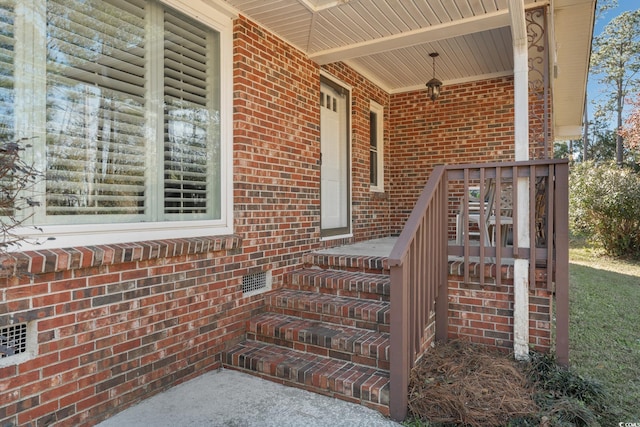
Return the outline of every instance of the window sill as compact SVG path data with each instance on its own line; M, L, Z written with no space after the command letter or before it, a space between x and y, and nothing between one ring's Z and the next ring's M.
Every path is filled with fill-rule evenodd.
M213 236L156 240L115 244L111 244L54 249L32 250L0 255L0 277L5 277L59 272L82 268L88 268L112 265L128 262L134 262L211 252L235 250L241 248L242 238L237 235L228 235L224 236Z

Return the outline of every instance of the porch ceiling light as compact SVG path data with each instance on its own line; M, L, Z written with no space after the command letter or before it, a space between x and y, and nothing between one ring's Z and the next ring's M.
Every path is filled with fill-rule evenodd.
M439 53L433 52L428 55L432 58L433 78L426 83L428 90L428 95L431 100L434 101L439 97L442 84L442 82L435 77L435 58L439 56Z

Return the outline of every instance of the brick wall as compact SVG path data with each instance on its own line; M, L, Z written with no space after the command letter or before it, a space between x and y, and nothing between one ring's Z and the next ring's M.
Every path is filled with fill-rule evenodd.
M234 203L235 231L243 236L244 262L259 269L273 269L275 282L279 282L283 272L300 262L301 253L317 247L320 234L320 112L318 103L320 82L319 67L300 52L241 16L236 22L234 32Z
M391 222L398 234L412 209L434 166L440 164L475 163L493 160L514 160L513 78L501 78L443 87L441 95L435 102L428 99L426 90L396 94L391 97L391 120L390 124L391 142L391 183L394 209L392 213Z
M514 93L512 76L443 87L440 97L435 101L428 100L426 90L394 94L390 98L390 160L392 208L390 220L393 234L398 234L411 211L434 166L440 164L478 163L492 161L515 161L514 130ZM530 120L530 139L537 142L530 149L530 158L541 158L544 151L540 120L533 115ZM542 114L542 98L532 95L530 99L532 111Z
M449 307L448 334L451 339L461 339L510 351L513 350L514 337L513 330L513 316L514 296L512 267L503 266L500 286L495 279L495 267L492 274L486 274L485 285L480 285L477 276L470 283L465 283L461 263L452 261L449 279ZM546 282L537 282L535 288L529 291L529 342L531 347L537 351L548 352L552 347L551 317L553 296L546 288Z
M275 288L282 282L283 275L300 264L302 254L319 246L319 108L317 104L319 89L319 67L299 52L242 17L234 23L234 236L160 241L30 252L17 255L18 278L0 278L0 326L28 320L35 324L37 336L37 356L26 362L0 368L0 425L90 425L146 397L219 366L223 347L244 337L247 319L265 306L262 296L243 297L241 290L242 275L271 270Z
M247 317L263 303L257 297L243 298L240 287L241 275L248 272L242 265L241 239L237 236L218 238L200 238L27 252L16 255L21 268L19 277L4 278L0 288L3 297L0 303L0 325L33 321L37 338L37 356L25 362L0 368L0 425L73 425L90 424L124 408L138 400L220 366L220 354L226 342L236 340L243 336Z

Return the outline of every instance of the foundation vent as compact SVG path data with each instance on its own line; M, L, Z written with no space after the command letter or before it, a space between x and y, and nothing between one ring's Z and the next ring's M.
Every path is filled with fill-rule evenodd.
M271 290L272 283L271 276L271 271L265 272L259 272L243 276L242 282L242 286L243 296L248 296L265 292Z
M27 352L27 323L22 323L18 324L6 326L0 328L0 358L3 358L20 354Z

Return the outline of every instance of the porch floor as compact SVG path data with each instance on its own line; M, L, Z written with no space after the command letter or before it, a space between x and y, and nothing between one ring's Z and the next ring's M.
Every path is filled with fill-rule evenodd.
M390 254L398 238L397 236L392 236L381 238L358 242L352 244L340 246L314 251L315 253L331 255L366 256L383 257L387 258ZM464 257L450 256L448 258L450 262L455 261L464 261ZM503 258L502 265L513 265L513 259ZM469 257L470 262L479 262L479 257ZM470 246L479 245L478 240L470 240ZM488 262L492 262L494 258L485 258ZM452 245L456 244L455 240L448 242Z
M316 253L332 255L370 256L383 257L388 257L397 240L397 236L375 239L359 242L353 244L341 246L315 251Z

